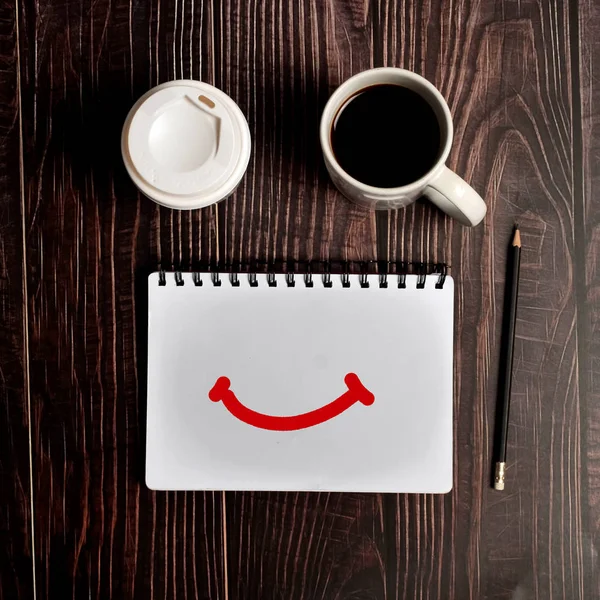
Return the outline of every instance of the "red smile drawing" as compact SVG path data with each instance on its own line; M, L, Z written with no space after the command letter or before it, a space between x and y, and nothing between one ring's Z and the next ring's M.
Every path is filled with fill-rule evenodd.
M362 383L357 375L349 372L344 379L348 390L339 397L328 404L312 411L294 416L275 416L259 413L243 405L237 398L230 388L231 382L227 377L219 377L208 394L209 398L214 402L222 401L229 412L238 419L254 427L274 431L289 431L307 428L320 424L337 416L358 402L368 406L374 403L375 397Z

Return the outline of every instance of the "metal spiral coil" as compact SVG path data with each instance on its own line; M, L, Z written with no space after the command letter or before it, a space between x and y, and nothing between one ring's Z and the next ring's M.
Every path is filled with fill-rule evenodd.
M446 264L442 263L438 263L436 266L435 272L439 272L439 276L435 286L436 289L443 289L444 284L447 276L447 271L448 269Z
M222 284L220 277L220 275L218 271L213 271L211 274L211 278L213 286L218 287L220 287Z
M398 274L398 288L401 289L405 289L406 287L406 282L407 266L405 262L401 262L400 265L400 270Z
M329 263L325 263L325 266L324 271L322 276L323 286L326 288L331 288L333 284L332 285L330 270Z
M314 285L310 263L308 263L306 272L304 276L304 281L305 287L309 288L313 288L315 286Z
M434 289L443 289L448 275L448 266L443 263L428 264L423 262L416 263L381 261L362 261L357 275L358 285L364 289L369 288L372 280L374 286L385 289L394 284L392 278L397 278L397 288L404 290L407 286L407 275L412 272L417 276L416 289L425 289L427 277L435 277ZM276 273L276 263L270 263L264 276L269 287L278 287L278 277L282 277L286 287L296 287L298 283L307 288L315 288L314 270L312 261L305 263L305 269L301 267L299 273L295 268L296 263L289 261ZM247 277L249 287L259 287L258 263L252 264L248 272L237 264L227 265L223 273L226 283L228 279L230 287L241 287L242 277ZM194 287L202 287L205 280L201 276L205 274L214 287L222 287L223 281L219 265L212 265L205 271L195 271L191 273L192 280ZM336 276L342 288L350 288L352 284L352 272L349 261L336 263ZM334 288L334 279L332 273L332 263L325 261L313 261L320 265L321 283L324 288ZM177 287L185 285L184 271L174 270L172 279ZM167 286L167 273L161 269L158 273L158 286ZM369 263L377 263L377 272L369 272Z
M417 270L417 278L416 289L424 289L426 280L426 267L424 263L419 263Z
M368 265L364 263L361 267L361 272L359 276L359 283L361 288L369 288L370 286L368 279Z

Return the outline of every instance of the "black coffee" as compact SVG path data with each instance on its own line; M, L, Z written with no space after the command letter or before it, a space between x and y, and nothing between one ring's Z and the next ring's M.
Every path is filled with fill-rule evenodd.
M331 133L331 141L334 154L342 169L352 177L365 184L382 188L392 188L412 183L427 173L436 162L440 152L440 127L433 109L421 95L407 88L398 85L384 84L366 88L352 97L341 107L334 121Z

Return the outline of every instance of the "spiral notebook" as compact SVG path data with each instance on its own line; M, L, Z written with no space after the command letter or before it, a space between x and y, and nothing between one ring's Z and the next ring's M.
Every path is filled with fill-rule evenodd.
M444 270L435 274L375 274L342 272L334 276L326 264L321 274L309 273L154 273L149 276L148 375L146 483L153 490L248 490L443 493L452 488L453 320L454 283Z

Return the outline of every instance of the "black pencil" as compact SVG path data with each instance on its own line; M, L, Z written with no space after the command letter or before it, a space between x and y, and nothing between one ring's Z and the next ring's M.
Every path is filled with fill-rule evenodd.
M500 362L498 393L498 414L501 419L497 430L498 436L496 448L494 486L495 490L504 490L505 480L506 458L512 380L513 357L519 280L521 245L520 232L516 224L509 254L509 262L507 276Z

